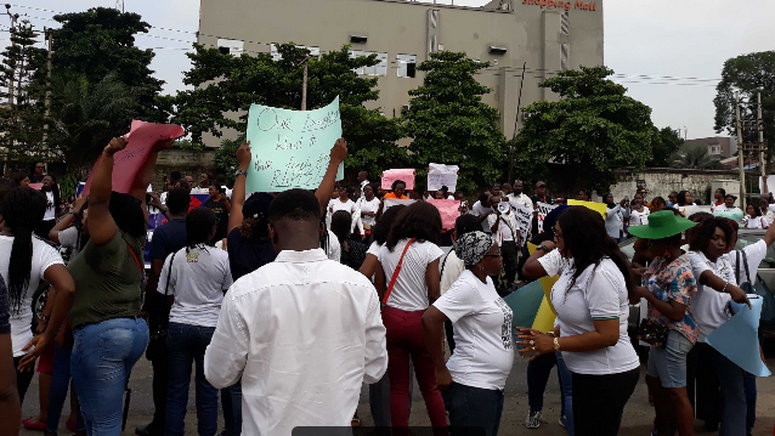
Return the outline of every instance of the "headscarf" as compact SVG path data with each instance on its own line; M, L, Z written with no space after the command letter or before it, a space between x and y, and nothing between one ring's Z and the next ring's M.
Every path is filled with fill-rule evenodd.
M495 243L495 240L489 235L481 231L475 231L464 234L457 242L454 248L457 256L463 261L465 266L468 267L475 265L482 260Z

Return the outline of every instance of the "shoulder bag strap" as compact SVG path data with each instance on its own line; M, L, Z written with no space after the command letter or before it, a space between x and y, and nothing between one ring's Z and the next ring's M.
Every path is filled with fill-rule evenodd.
M454 251L454 246L444 257L440 271L440 277L444 275L443 274L449 255Z
M399 273L402 267L403 260L405 255L409 248L416 239L417 238L411 238L406 245L400 257L387 288L382 302L383 304L387 304L390 295L397 279Z
M169 295L169 289L170 281L172 273L172 269L175 256L177 252L173 252L170 262L168 270L168 274L166 282L164 295L167 296Z
M127 242L126 244L128 249L140 272L142 278L143 275L144 277L144 269L138 257L135 253L130 244Z
M735 276L739 286L741 284L740 277L740 261L741 263L740 255L741 251L739 250L735 250L736 254Z
M754 285L754 280L751 279L751 277L747 260L747 256L745 252L746 251L740 250L742 254L742 259L745 271L746 277L747 282L751 284L752 285Z

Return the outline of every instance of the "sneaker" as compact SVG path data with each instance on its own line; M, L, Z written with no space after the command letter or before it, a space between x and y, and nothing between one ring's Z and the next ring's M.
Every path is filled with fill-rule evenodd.
M525 419L524 426L529 429L538 429L541 425L541 410L536 412L529 412Z

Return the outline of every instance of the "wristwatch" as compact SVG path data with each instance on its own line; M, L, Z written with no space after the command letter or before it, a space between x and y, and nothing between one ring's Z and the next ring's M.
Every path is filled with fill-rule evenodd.
M553 340L553 347L556 352L559 352L560 350L559 338L558 337L554 337Z
M245 170L241 170L239 169L235 171L235 177L240 176L240 175L247 176L247 171Z
M548 253L552 250L550 248L542 244L541 244L536 247L537 251L538 250L544 251L544 253Z

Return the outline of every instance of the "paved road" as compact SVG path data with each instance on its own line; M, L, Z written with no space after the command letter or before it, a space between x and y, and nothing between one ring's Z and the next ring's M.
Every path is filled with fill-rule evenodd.
M556 436L565 434L558 423L560 406L560 396L556 373L553 372L545 395L544 416L546 423L536 430L528 430L522 425L527 412L526 361L517 358L507 383L505 403L500 434L507 435ZM129 420L125 434L133 434L135 426L150 422L153 410L153 406L150 389L151 383L151 371L149 362L143 358L135 368L130 384L133 390ZM648 402L645 384L641 382L627 405L620 435L648 435L653 417L653 409ZM775 425L775 377L758 380L757 424L753 435L772 436ZM415 385L411 425L428 425L428 420L419 391ZM37 377L28 393L23 409L23 416L27 417L36 414L38 406ZM371 425L371 418L368 405L367 389L363 389L358 411L364 425ZM190 398L187 419L187 434L196 435L193 403L193 398ZM769 356L767 365L775 371L775 356ZM22 431L22 435L41 435L39 432ZM60 428L60 435L68 434L62 421ZM703 434L701 423L698 420L697 433ZM69 401L65 408L65 414L69 407Z

